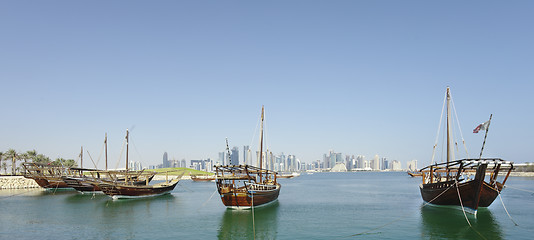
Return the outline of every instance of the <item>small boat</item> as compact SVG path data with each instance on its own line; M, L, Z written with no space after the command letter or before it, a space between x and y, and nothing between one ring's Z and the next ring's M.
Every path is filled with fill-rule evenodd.
M198 175L190 174L191 180L192 180L196 182L200 182L215 181L216 177L215 175Z
M151 185L134 185L130 183L126 182L121 182L101 181L96 183L102 191L105 194L115 199L135 198L150 197L158 196L170 193L175 188L179 181L181 176L169 181L164 182Z
M292 173L282 173L278 175L277 174L277 178L292 178L300 176L300 173L294 172Z
M263 169L249 165L227 165L225 166L216 166L217 180L216 179L217 188L223 204L229 208L242 209L248 209L268 204L274 202L278 198L281 186L280 184L276 182L276 173L269 170Z
M422 177L422 184L419 185L422 198L425 202L438 206L448 206L459 207L466 212L476 215L477 211L479 207L489 207L502 190L513 168L513 163L497 158L482 158L482 151L484 148L488 128L486 127L486 134L479 159L467 158L458 160L454 160L454 152L452 140L451 121L451 100L450 89L447 87L446 96L447 115L446 129L447 135L446 142L446 162L433 164L421 169ZM499 173L506 173L499 183Z
M22 163L22 165L25 170L24 177L27 178L32 179L41 187L47 189L66 189L71 188L63 181L62 177L67 176L72 176L77 173L69 168L47 164L31 162Z
M140 175L137 175L133 172L129 171L128 166L129 131L127 129L126 136L126 172L120 171L116 172L110 171L104 171L108 176L105 178L94 178L86 180L90 183L97 186L105 194L115 199L128 198L132 198L151 197L163 195L171 192L175 187L177 185L183 174L170 181L166 180L165 182L149 185L149 183L153 176L144 178L145 180L143 185L139 185ZM120 179L124 176L124 180Z
M249 209L255 207L264 206L277 201L281 187L277 180L277 173L273 171L262 168L263 156L263 132L264 110L262 105L260 136L259 167L248 165L237 165L215 166L216 178L216 184L218 192L224 205L229 208L244 209ZM228 140L226 140L227 150L229 152Z
M98 185L94 182L105 181L110 181L125 182L127 178L134 185L144 185L152 180L156 174L155 172L144 172L144 170L138 171L114 171L96 170L86 169L70 168L74 170L82 171L82 173L77 176L72 176L62 177L63 181L69 186L82 193L87 193L100 192L102 191Z
M101 180L106 181L111 181L115 180L123 183L127 178L131 181L133 185L142 185L152 180L156 173L154 172L144 172L144 170L138 171L108 171L107 168L108 164L107 155L107 132L104 140L105 150L105 160L106 170L89 169L81 168L69 168L78 174L71 176L63 176L62 179L67 185L82 193L89 193L102 192L99 186L93 183ZM80 155L80 164L83 168L83 146Z

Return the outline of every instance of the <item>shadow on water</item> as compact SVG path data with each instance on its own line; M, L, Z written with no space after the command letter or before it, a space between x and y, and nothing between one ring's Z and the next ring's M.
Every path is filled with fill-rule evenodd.
M276 239L278 226L278 221L279 201L268 206L260 208L254 210L254 225L253 222L252 210L240 210L226 209L222 217L218 232L218 239Z
M476 218L472 215L468 215L469 222L471 223L472 227L470 227L462 211L458 209L444 207L428 206L421 206L421 224L422 226L421 237L426 238L451 239L503 239L502 229L501 228L490 210L486 208L479 209Z

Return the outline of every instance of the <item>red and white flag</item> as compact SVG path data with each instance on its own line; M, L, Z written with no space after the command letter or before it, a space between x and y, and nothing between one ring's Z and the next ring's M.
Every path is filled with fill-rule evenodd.
M490 121L486 121L486 122L479 124L473 131L473 133L478 133L480 130L484 131L485 130L489 127Z

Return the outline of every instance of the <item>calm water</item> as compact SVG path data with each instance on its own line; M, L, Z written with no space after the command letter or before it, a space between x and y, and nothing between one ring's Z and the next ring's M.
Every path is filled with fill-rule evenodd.
M534 178L513 177L508 182L509 188L504 189L502 198L510 214L519 226L515 226L506 213L499 198L487 209L479 210L478 218L469 217L473 228L469 227L461 211L423 205L418 188L421 178L411 178L404 173L359 172L355 173L316 173L312 175L304 174L297 178L280 180L282 187L278 203L254 210L254 218L251 210L226 210L215 192L215 183L200 183L183 180L170 195L147 199L113 201L105 195L85 195L70 191L57 192L36 190L0 191L0 239L255 239L294 239L431 239L531 239L534 232L534 193L512 189L512 187L534 192Z

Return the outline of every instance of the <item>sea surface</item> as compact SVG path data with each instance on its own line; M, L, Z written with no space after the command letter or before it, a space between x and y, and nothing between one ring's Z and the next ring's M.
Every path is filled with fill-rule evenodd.
M0 190L0 239L185 239L189 240L196 239L531 239L534 234L534 178L522 177L511 177L502 193L502 203L499 197L488 209L480 209L476 218L471 215L466 218L461 210L424 205L419 192L420 178L412 178L402 172L357 172L353 173L324 173L304 174L294 179L278 179L282 186L278 202L266 207L249 210L232 210L225 207L218 196L214 182L194 182L183 179L171 194L153 198L130 200L113 200L105 195L81 194L74 191L10 190Z

